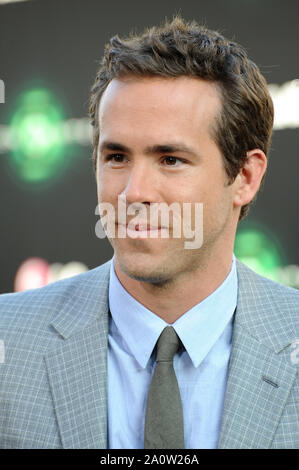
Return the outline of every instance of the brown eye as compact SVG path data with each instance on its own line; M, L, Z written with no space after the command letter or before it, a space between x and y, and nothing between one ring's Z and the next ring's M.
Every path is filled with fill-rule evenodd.
M112 155L108 155L106 158L107 161L112 161L116 163L122 163L124 158L124 155L120 154L110 154Z
M182 160L177 157L171 156L166 156L168 157L164 157L164 161L167 167L168 166L180 166L176 164L177 162L182 163L183 163L183 160Z

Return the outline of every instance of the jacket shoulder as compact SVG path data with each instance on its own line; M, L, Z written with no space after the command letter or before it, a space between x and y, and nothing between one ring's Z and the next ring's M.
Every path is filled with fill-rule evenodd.
M244 264L240 261L236 259L238 276L241 283L246 283L248 292L254 292L258 293L260 291L264 294L266 291L268 296L270 294L276 297L286 296L288 299L292 299L295 303L299 303L299 290L279 283L258 274Z
M297 338L299 338L299 290L288 287L259 275L237 260L238 288L238 322L241 324L256 337L274 347L277 351L284 346L291 343Z
M64 279L49 284L40 288L28 290L16 293L8 293L0 295L0 329L5 328L10 328L13 324L16 328L18 324L30 326L31 322L38 323L44 322L48 325L51 320L63 306L67 302L74 297L79 296L88 296L89 291L95 288L100 289L101 285L106 285L109 274L110 266L110 260L104 264L86 272Z

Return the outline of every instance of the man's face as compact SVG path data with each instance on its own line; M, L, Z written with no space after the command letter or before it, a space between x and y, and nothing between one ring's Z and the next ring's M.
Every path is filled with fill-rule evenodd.
M117 220L118 196L125 198L127 206L139 202L147 208L149 224L150 207L155 203L174 204L191 203L194 210L194 203L203 203L203 245L197 249L186 249L184 243L186 239L172 237L172 228L170 220L169 238L154 238L135 235L119 238L110 238L114 251L116 267L131 278L147 282L171 281L203 268L210 256L221 257L224 251L232 248L238 214L233 206L234 184L229 186L221 154L211 135L211 127L221 109L221 102L218 90L214 84L199 79L183 77L173 79L153 78L112 80L102 97L99 110L99 123L100 131L97 166L98 201L113 204ZM127 223L132 219L132 215L127 217Z

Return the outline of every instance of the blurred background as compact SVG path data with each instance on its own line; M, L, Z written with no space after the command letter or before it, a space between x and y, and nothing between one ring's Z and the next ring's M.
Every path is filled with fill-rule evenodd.
M178 13L187 19L194 19L242 44L266 77L275 106L275 128L266 179L258 198L246 219L239 224L234 253L255 271L284 284L299 288L299 220L297 200L299 165L298 143L299 138L299 2L295 0L190 0L113 1L91 0L48 0L0 1L0 150L1 232L0 293L11 292L39 286L95 267L111 258L113 253L108 240L96 238L95 227L99 217L94 213L97 204L95 179L93 174L90 127L88 117L89 93L106 43L114 34L127 35L132 29L138 32Z

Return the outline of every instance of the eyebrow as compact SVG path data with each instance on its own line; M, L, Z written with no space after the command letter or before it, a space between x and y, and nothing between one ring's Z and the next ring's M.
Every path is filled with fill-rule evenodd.
M148 155L150 154L171 153L181 152L196 155L196 151L190 147L189 147L182 143L168 143L164 144L159 144L151 146L146 147L144 153ZM99 149L101 153L103 150L118 151L127 153L131 153L130 148L120 143L107 141L103 141Z

